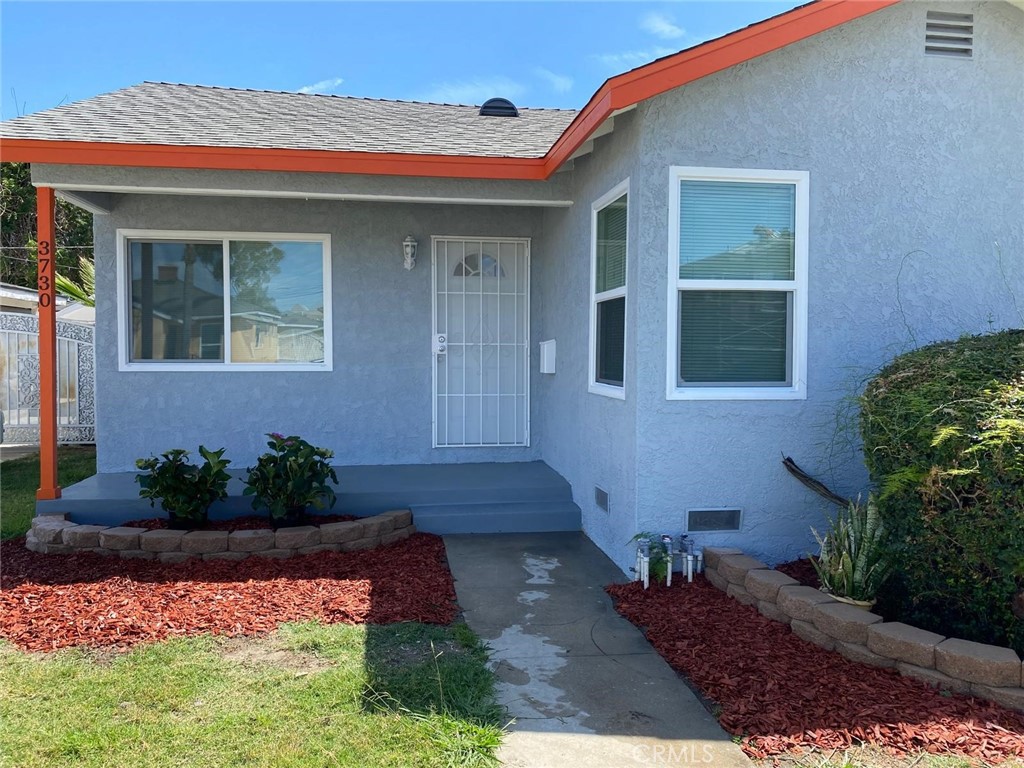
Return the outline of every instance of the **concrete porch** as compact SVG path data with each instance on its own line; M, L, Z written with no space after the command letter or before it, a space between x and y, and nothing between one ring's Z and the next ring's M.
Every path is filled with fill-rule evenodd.
M336 466L339 481L333 513L365 516L397 508L411 508L417 529L435 534L576 531L581 530L581 511L573 501L571 484L542 461L529 462L403 465ZM63 490L61 499L37 502L37 515L68 514L74 523L116 525L129 520L163 516L163 511L139 496L134 472L96 474ZM234 469L228 488L229 499L210 508L212 519L224 519L253 513L250 497L243 497L245 469Z

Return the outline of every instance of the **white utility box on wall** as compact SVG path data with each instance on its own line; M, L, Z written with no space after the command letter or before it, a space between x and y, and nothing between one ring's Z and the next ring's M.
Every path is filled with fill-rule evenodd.
M554 374L556 369L556 340L548 340L540 342L540 373L545 374Z

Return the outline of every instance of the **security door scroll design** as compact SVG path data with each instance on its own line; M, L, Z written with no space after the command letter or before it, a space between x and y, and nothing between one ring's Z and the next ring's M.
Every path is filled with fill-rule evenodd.
M434 447L524 446L529 444L529 337L529 239L471 239L436 237L433 241L434 309L432 351L434 362Z

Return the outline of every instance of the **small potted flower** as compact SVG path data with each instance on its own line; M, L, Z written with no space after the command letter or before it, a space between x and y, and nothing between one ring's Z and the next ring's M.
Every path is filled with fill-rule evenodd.
M271 451L260 456L255 467L249 468L244 495L253 495L253 509L266 508L273 528L305 524L308 506L320 509L332 507L336 501L335 491L328 481L338 484L336 473L329 463L334 454L330 450L314 446L298 436L285 436L279 433L268 433L269 440L267 444Z
M155 506L155 501L160 499L161 507L168 513L170 529L189 529L205 527L208 519L208 511L213 502L224 500L227 496L226 488L230 477L226 470L230 462L222 457L226 449L211 451L200 445L199 452L205 461L201 466L189 463L189 453L181 449L173 449L163 454L159 458L137 459L136 467L148 473L136 475L136 481L141 485L139 495L150 500L151 506Z

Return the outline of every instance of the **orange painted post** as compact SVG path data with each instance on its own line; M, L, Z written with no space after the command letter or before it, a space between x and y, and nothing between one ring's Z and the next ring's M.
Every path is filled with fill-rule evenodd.
M57 374L56 370L57 352L55 290L54 280L55 264L55 204L53 188L41 187L37 189L37 248L38 324L39 328L38 343L39 365L40 486L36 495L37 500L50 500L60 498L61 490L58 484L57 445Z

